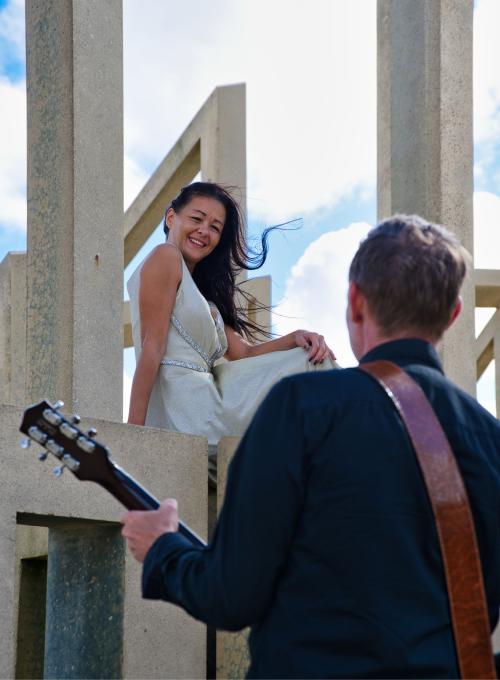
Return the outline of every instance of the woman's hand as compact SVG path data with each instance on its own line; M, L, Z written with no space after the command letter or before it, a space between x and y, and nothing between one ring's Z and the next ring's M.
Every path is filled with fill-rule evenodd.
M323 362L329 356L333 361L336 360L336 356L326 343L323 336L316 333L300 329L292 333L296 346L303 347L309 354L309 361L315 364Z

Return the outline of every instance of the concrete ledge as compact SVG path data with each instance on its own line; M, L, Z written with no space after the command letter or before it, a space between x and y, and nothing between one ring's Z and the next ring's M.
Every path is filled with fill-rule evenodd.
M49 463L41 464L36 458L36 446L24 451L17 446L21 435L17 430L23 413L20 408L0 405L0 453L4 479L0 501L0 513L4 519L0 529L0 599L3 604L3 615L0 626L0 678L14 677L17 611L16 589L18 566L16 558L16 518L19 513L36 516L40 525L48 525L59 517L117 523L123 511L119 503L95 483L80 483L68 470L60 480L51 475ZM206 536L207 516L207 444L203 438L160 430L89 419L85 424L99 430L98 440L108 446L115 460L128 472L160 499L170 496L178 497L182 519L202 536ZM143 601L140 594L140 566L127 554L125 580L124 661L123 678L200 678L205 676L205 627L192 619L179 609L163 603ZM26 554L26 547L21 547L19 556Z

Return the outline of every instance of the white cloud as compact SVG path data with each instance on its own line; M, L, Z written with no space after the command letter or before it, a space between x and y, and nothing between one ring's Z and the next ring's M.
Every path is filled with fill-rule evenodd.
M498 149L500 142L500 72L498 68L500 61L500 43L497 35L500 22L500 3L496 0L477 0L474 15L473 71L474 85L474 133L476 165L480 171L475 173L478 180L485 175L484 169L495 163L498 157Z
M500 131L500 76L498 68L500 61L500 44L497 33L500 22L500 3L496 0L477 0L474 16L474 108L475 140L479 142L495 138L498 142Z
M242 81L247 82L247 142L249 207L255 215L274 221L305 213L319 206L332 205L355 188L373 188L375 183L376 94L375 21L375 2L320 0L307 4L285 0L245 2L187 0L183 3L166 3L162 0L128 1L124 5L125 27L125 78L126 150L139 163L154 167L164 156L215 86Z
M145 184L149 177L146 171L127 153L125 153L124 158L124 207L125 209L131 204Z
M24 230L26 226L26 107L25 83L12 84L7 78L0 77L0 100L2 104L0 118L0 224L8 229L17 229Z
M274 320L280 334L288 333L298 328L306 328L323 334L342 366L354 365L356 362L350 348L345 319L348 283L348 268L361 240L365 237L371 226L366 223L354 223L343 229L325 233L312 243L294 266L286 285L284 300L277 306Z

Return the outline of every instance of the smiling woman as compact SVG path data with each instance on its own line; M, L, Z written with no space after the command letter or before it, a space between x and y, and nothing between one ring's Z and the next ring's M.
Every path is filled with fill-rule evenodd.
M248 319L235 302L237 290L236 277L242 269L255 269L262 265L267 255L267 229L262 238L262 251L254 254L245 243L241 211L229 192L217 184L198 182L184 188L166 211L164 226L167 242L156 247L136 270L128 282L134 342L137 364L132 386L128 423L158 427L205 436L212 446L224 435L242 435L259 404L273 384L286 375L316 368L333 368L335 358L321 335L300 329L276 339L257 343L257 335L267 332Z

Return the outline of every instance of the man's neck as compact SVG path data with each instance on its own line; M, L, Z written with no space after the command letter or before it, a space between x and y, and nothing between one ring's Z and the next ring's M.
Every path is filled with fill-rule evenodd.
M367 331L363 337L363 341L360 355L358 359L376 347L385 343L398 340L409 339L419 339L435 346L437 344L435 340L425 336L420 332L412 330L398 332L394 334L386 335L382 333L376 328L367 329Z

